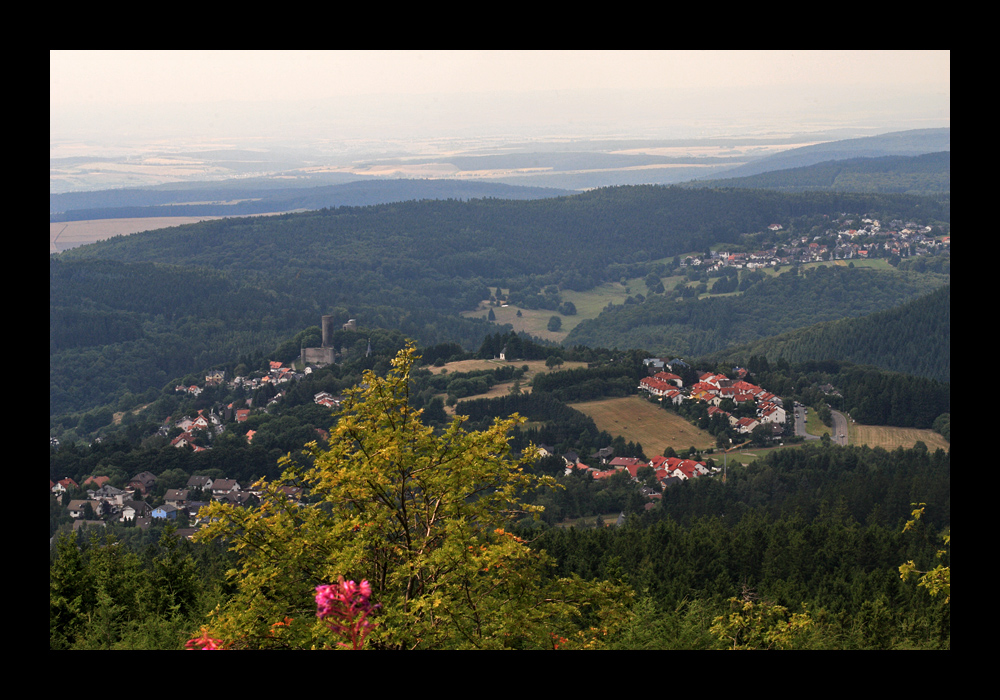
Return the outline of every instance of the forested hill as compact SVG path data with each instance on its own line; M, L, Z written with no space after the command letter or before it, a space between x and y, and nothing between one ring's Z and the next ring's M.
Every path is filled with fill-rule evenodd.
M950 284L931 293L889 310L860 317L819 324L723 351L705 358L713 361L745 363L752 356L766 357L772 363L782 358L793 364L834 359L862 365L872 365L888 370L950 382Z
M926 293L928 284L945 284L947 277L940 275L929 276L892 270L882 271L834 266L822 266L799 273L794 269L755 283L741 295L699 299L681 299L670 296L652 295L642 304L609 307L595 319L582 322L572 330L565 342L595 347L642 348L661 353L688 356L701 355L719 351L731 345L760 340L825 321L859 316L885 310Z
M763 188L789 192L824 191L895 193L944 197L950 193L950 151L915 156L893 156L826 161L818 164L774 171L743 177L684 183L683 187L708 187Z
M602 189L568 197L527 201L499 200L428 200L214 221L118 237L68 251L50 259L50 312L67 331L50 332L50 412L82 411L116 401L125 389L137 395L176 376L232 360L234 353L251 357L272 351L277 339L291 337L329 313L344 322L353 317L366 327L399 330L424 345L455 341L470 350L497 328L458 315L490 297L490 286L500 286L525 298L539 295L543 287L584 291L607 281L646 274L651 261L704 250L714 243L740 241L741 235L801 217L824 217L833 212L867 213L882 219L949 220L948 204L911 196L815 193L795 194L745 190L692 190L675 187L641 186ZM816 320L800 307L794 308L796 325L758 324L759 334L723 337L699 348L703 353L815 322L883 309L913 296L898 286L884 298L872 287L859 310L835 308L833 314ZM623 347L624 335L603 338L596 346ZM655 350L661 345L643 340L634 346Z
M693 190L676 187L640 186L601 189L569 197L528 201L494 200L408 202L244 219L227 219L116 238L62 253L67 259L92 258L202 265L235 270L260 270L278 276L304 271L350 275L353 280L374 273L398 285L403 279L418 283L442 277L506 278L559 272L577 288L586 288L606 279L611 263L643 261L703 250L715 243L736 241L742 233L761 230L777 221L787 221L795 217L834 212L865 212L885 218L949 218L948 206L926 199L902 196L819 193L790 194L745 190Z
M910 130L860 138L834 141L789 150L734 168L724 174L730 177L741 177L774 171L800 167L828 161L858 158L875 158L887 156L913 156L950 150L950 127L944 128Z

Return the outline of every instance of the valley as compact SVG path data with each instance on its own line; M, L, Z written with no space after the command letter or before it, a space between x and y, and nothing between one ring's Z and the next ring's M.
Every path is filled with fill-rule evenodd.
M227 553L204 543L220 517L253 519L284 498L309 519L322 499L295 470L338 463L337 427L393 406L352 440L380 439L351 458L352 465L381 460L399 445L434 445L446 464L470 469L514 459L501 473L555 488L525 488L518 517L497 518L493 534L546 550L563 580L619 582L665 611L706 610L717 620L742 579L788 604L815 608L817 636L801 643L819 649L950 645L946 608L898 577L906 546L900 525L916 497L928 504L933 535L950 527L950 200L942 196L625 185L572 194L536 191L508 200L476 190L441 189L431 198L426 183L398 183L368 195L372 203L312 208L331 188L307 201L282 192L281 202L311 205L266 216L116 217L123 209L96 195L50 214L50 231L50 530L67 558L69 533L99 529L169 561L170 541L210 563L189 578L217 582ZM874 643L858 626L884 590L918 625ZM183 203L129 201L144 214L169 207L264 206L268 199L232 191L182 195ZM465 154L446 161L469 180L493 159ZM221 603L232 609L239 596L199 593L190 620ZM551 165L527 166L522 153L505 165L511 178L554 172ZM712 622L675 612L669 623L702 635ZM694 165L622 163L606 170L620 174ZM430 160L366 164L369 172L428 167ZM809 407L808 436L797 436L791 404ZM420 416L406 442L395 443L399 416ZM491 427L517 413L525 421L489 438ZM61 623L52 623L77 647L90 643ZM566 178L596 171L560 160ZM353 542L368 536L361 521L351 524ZM329 512L339 518L352 509L340 499ZM73 219L83 211L99 211L110 218ZM611 644L634 648L618 629ZM933 536L916 557L933 557ZM533 444L540 458L517 462ZM416 199L392 199L401 191L422 192ZM177 632L164 632L159 644L170 647ZM449 455L462 440L475 447ZM664 625L670 612L648 616ZM307 532L304 520L288 532Z

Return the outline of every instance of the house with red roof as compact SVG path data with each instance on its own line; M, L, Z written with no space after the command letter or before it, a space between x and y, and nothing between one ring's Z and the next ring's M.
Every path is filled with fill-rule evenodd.
M65 478L60 480L50 487L51 492L55 493L58 495L64 493L70 489L79 488L76 482L70 478Z
M683 379L678 375L668 372L660 371L653 375L653 378L666 382L674 384L677 388L683 388Z

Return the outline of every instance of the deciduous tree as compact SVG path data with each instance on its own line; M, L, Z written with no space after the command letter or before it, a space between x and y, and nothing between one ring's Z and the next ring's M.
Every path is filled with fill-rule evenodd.
M440 434L421 423L421 412L408 406L409 374L416 358L412 345L398 354L387 378L366 372L363 387L350 390L328 444L311 443L313 466L303 467L284 460L285 471L280 481L255 485L262 492L260 508L252 511L216 503L201 511L214 522L203 530L202 538L224 537L241 557L240 569L231 572L238 588L232 599L213 616L211 636L227 640L231 647L315 647L330 644L329 632L314 614L315 587L345 578L370 581L372 601L378 606L367 648L547 648L553 633L579 646L593 645L625 615L623 605L630 593L616 584L549 578L549 559L509 532L510 523L541 509L521 502L521 494L553 479L529 475L521 468L537 455L530 449L519 462L510 459L507 433L522 420L516 415L479 432L466 431L459 416ZM289 499L281 488L290 485L306 487L310 503L301 505ZM273 622L289 619L279 635L272 633Z

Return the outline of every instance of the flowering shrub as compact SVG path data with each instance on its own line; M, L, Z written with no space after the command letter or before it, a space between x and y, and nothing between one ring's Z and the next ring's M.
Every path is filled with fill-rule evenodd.
M317 617L326 620L329 629L339 635L351 638L350 644L339 641L340 645L357 650L362 648L368 635L374 627L374 623L367 620L367 616L379 606L370 603L371 587L367 579L358 584L353 581L346 581L340 576L337 584L317 586L316 591Z
M341 646L359 650L363 648L366 638L376 625L367 619L368 615L380 606L370 602L372 591L368 581L364 580L359 584L353 581L345 581L341 575L336 584L316 586L317 617L326 621L328 628L339 636L349 638L351 642L337 642ZM222 640L209 637L207 627L201 627L201 637L189 639L185 645L187 649L218 650L225 648ZM292 619L287 617L283 621L272 624L272 629L290 626Z
M185 645L187 649L192 650L196 649L203 650L218 650L223 648L221 639L210 638L206 627L201 627L201 637L189 639Z

